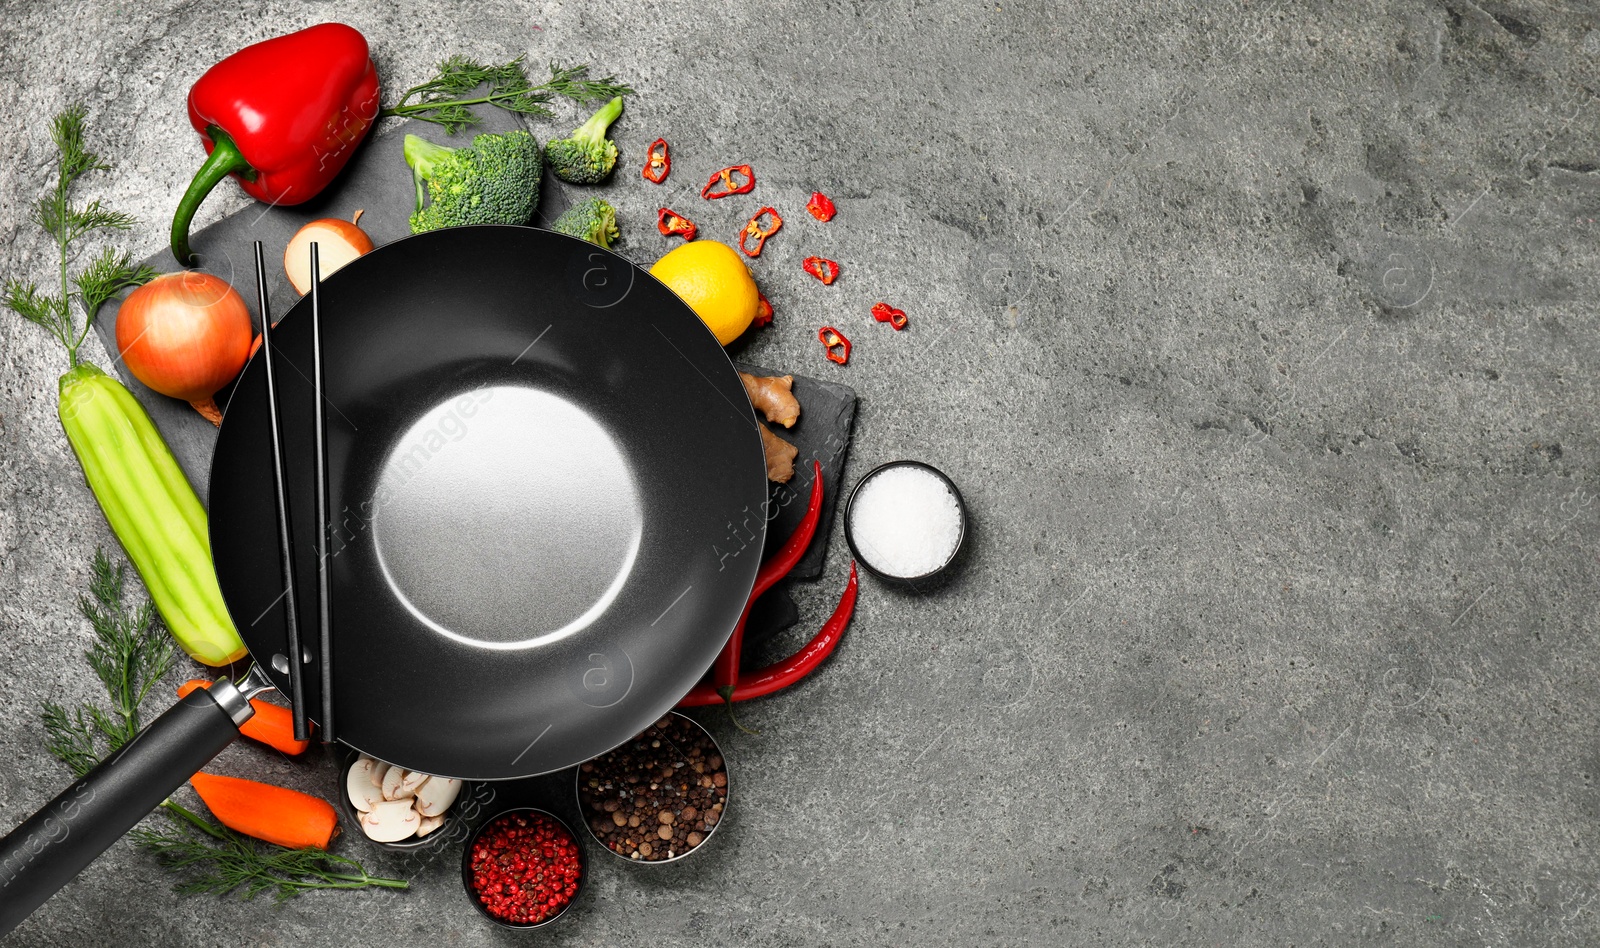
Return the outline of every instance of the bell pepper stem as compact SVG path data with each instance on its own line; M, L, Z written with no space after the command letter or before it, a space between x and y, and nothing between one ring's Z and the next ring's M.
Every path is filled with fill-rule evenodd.
M178 205L171 227L170 244L173 255L181 265L188 266L197 261L189 246L189 230L193 217L208 194L223 178L236 173L250 180L254 180L256 173L228 134L217 125L207 127L207 135L214 144L213 150L194 177Z

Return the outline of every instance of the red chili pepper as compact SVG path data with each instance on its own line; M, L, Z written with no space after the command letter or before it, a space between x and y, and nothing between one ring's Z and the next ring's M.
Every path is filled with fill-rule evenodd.
M718 199L732 195L748 193L754 188L755 180L751 165L743 164L724 168L714 173L701 193L704 199ZM732 178L736 174L745 177L743 183L736 184ZM721 189L713 191L720 183Z
M819 328L818 337L825 347L827 359L840 365L845 365L848 361L851 348L851 342L834 327L826 326Z
M748 256L753 258L759 256L767 239L777 232L783 226L783 221L773 207L763 207L751 217L740 234L739 247ZM760 220L765 216L770 216L770 226L763 227ZM754 238L754 247L747 246L747 240Z
M697 226L686 218L667 208L661 207L658 213L658 230L664 236L681 236L687 241L694 241L697 231Z
M641 175L647 180L657 184L664 182L670 172L671 163L668 143L664 139L658 138L649 147L647 151L647 160Z
M807 209L812 216L822 222L828 222L836 215L836 209L834 203L825 195L820 192L814 192L807 203Z
M711 686L714 694L726 689L730 694L739 676L744 628L754 602L794 568L809 547L820 518L823 494L823 480L820 461L815 461L813 482L807 510L801 522L781 548L759 568L751 593L733 632L713 665Z
M379 80L363 34L340 23L326 23L248 46L210 67L190 89L187 112L209 155L181 199L172 222L170 244L175 258L186 266L192 259L187 233L193 217L208 193L225 177L231 174L249 196L272 205L298 205L318 195L343 168L379 112Z
M908 318L903 310L889 306L886 302L879 302L872 307L871 312L875 320L882 322L887 322L897 331L904 329L908 323Z
M852 561L849 581L832 615L811 640L797 652L785 659L756 671L740 675L726 698L716 690L704 684L696 686L678 703L678 707L697 707L727 702L741 702L775 693L801 680L831 655L851 619L858 592L856 564Z
M810 256L803 261L803 269L809 274L817 278L825 285L831 285L837 278L839 274L839 264L834 261L822 257Z
M757 327L762 327L771 323L774 315L774 310L768 299L758 289L758 309L752 324Z

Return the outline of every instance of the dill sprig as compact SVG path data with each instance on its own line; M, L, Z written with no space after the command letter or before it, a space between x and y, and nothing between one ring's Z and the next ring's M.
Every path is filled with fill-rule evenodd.
M114 568L102 549L97 549L92 569L89 595L80 597L79 608L94 630L94 641L83 654L107 690L112 710L108 712L95 704L86 704L71 711L53 702L44 702L42 713L49 750L71 768L75 777L81 777L99 763L98 743L103 739L108 753L116 751L135 736L141 728L140 707L149 692L171 669L175 655L163 624L148 601L133 610L124 605L125 565L119 564Z
M102 550L96 551L88 595L80 597L79 608L94 630L94 642L83 654L107 690L110 710L90 702L71 709L45 701L41 714L49 750L80 778L140 733L142 704L152 689L171 670L176 656L159 616L148 601L131 608L125 601L125 565L113 566ZM269 890L279 902L311 889L408 888L406 881L370 876L359 862L317 849L291 849L258 842L204 818L169 798L161 804L177 827L167 832L137 828L131 835L166 867L191 876L173 887L184 894L239 892L245 900Z
M135 266L131 254L106 249L81 272L68 278L74 243L99 230L128 230L136 223L132 216L105 208L98 199L77 206L69 199L72 186L87 173L111 169L107 161L87 148L84 138L86 109L79 103L56 115L51 124L51 136L58 152L56 186L35 204L32 220L57 243L59 263L59 293L43 292L35 283L9 278L0 292L4 304L24 318L44 328L66 348L70 367L78 364L78 351L89 331L100 306L120 290L147 282L158 274L148 266ZM71 308L75 298L87 316L80 330Z
M289 900L304 891L322 889L356 889L368 887L409 888L406 881L372 876L357 861L316 849L292 849L258 844L244 836L214 824L170 800L163 804L178 829L164 833L139 828L131 835L167 868L192 875L192 879L174 886L180 894L226 894L237 891L245 901L270 890L278 902Z
M440 125L450 134L480 121L468 108L473 105L488 104L522 114L545 117L554 115L548 105L557 95L582 104L606 100L634 92L611 75L601 79L589 79L587 64L566 67L550 63L550 79L536 85L528 76L521 57L499 65L484 65L459 54L440 63L438 75L406 91L397 103L381 110L379 115L414 118ZM486 85L487 93L471 95L480 85Z

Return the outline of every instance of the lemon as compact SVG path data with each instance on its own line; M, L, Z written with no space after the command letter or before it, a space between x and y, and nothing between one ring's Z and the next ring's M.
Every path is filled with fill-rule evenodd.
M703 239L683 244L661 257L651 268L651 274L668 286L693 309L722 345L729 344L747 329L755 317L759 302L759 293L750 271L732 247L714 240Z

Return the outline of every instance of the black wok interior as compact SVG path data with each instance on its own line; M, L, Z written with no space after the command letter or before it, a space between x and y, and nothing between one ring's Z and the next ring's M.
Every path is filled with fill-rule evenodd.
M521 227L469 227L419 235L385 246L330 276L321 288L328 435L335 717L339 739L374 756L426 772L478 779L530 776L579 763L630 738L666 710L706 671L738 618L758 563L740 555L768 494L755 418L728 357L690 309L662 285L615 254L561 234ZM284 621L263 365L253 357L227 406L211 474L211 536L217 571L231 613L253 656L287 695ZM310 306L276 299L280 391L303 641L316 650ZM315 655L305 667L307 708L319 707Z

